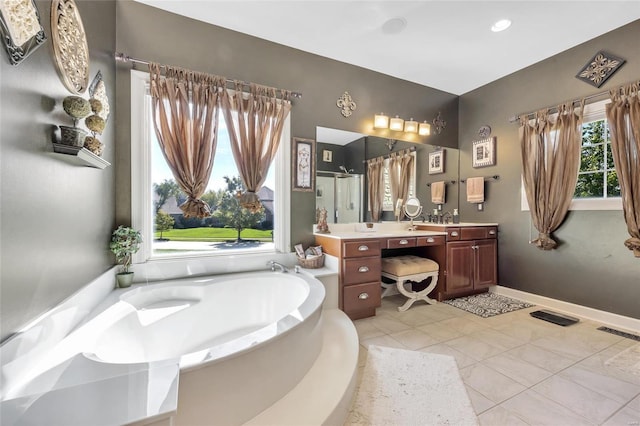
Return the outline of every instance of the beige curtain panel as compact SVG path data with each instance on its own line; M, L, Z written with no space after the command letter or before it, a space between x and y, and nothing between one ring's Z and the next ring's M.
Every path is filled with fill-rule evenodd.
M580 161L582 115L584 106L584 101L575 109L572 101L558 107L557 117L552 116L548 110L539 111L531 121L526 114L521 116L519 132L524 184L533 224L540 234L532 243L542 250L553 250L558 244L550 235L559 227L566 215L575 191Z
M367 184L369 205L369 209L371 213L371 219L374 223L380 221L383 204L383 192L384 194L382 174L383 176L383 165L384 159L381 157L367 161Z
M613 159L620 185L624 218L631 238L627 239L624 244L628 249L633 251L635 257L640 257L640 89L640 82L611 91L611 102L606 107L606 114L610 130Z
M239 198L241 206L252 211L258 211L262 205L256 193L263 184L279 145L284 123L291 109L291 91L268 88L254 84L250 84L249 93L243 92L243 83L235 80L235 91L225 90L222 99L223 112L230 137L233 156L246 190ZM279 92L280 99L276 98Z
M161 67L158 63L149 64L154 128L162 151L176 181L187 196L187 200L180 207L186 217L209 217L211 213L208 204L199 198L205 192L212 170L217 142L218 116L221 90L225 87L225 78L172 67L165 66L165 76L161 77Z
M398 199L402 199L404 204L407 199L412 170L413 158L410 151L402 151L391 154L390 159L389 170L391 185L392 200L394 208L395 208Z

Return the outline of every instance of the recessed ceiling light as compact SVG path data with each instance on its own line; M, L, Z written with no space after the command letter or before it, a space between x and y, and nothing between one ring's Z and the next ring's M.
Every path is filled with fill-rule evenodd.
M407 23L405 19L401 17L397 17L387 20L382 26L382 32L385 34L397 34L403 31L406 27Z
M505 30L510 27L511 23L512 22L508 19L502 19L496 22L495 22L491 28L492 32L499 32Z

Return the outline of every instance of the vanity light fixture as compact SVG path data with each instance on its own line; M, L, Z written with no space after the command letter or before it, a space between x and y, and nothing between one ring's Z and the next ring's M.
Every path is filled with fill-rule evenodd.
M431 131L431 127L429 123L425 120L424 122L419 124L418 134L422 136L430 135Z
M410 118L410 120L404 122L404 131L410 133L418 133L418 122L413 120L413 118Z
M390 119L390 123L389 128L390 130L399 131L403 131L404 127L404 120L397 115L396 116L396 117Z
M381 112L380 114L376 114L374 117L374 128L377 129L385 129L389 128L389 117L385 115L385 114Z
M391 119L382 112L374 115L373 129L388 129L399 132L418 134L421 136L427 136L431 134L431 125L425 120L424 122L420 123L411 118L405 121L397 115Z

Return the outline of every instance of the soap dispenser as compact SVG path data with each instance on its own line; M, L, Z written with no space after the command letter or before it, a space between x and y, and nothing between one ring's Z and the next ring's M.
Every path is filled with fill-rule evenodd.
M454 209L453 213L452 218L454 224L458 224L460 223L460 219L458 211L458 209Z

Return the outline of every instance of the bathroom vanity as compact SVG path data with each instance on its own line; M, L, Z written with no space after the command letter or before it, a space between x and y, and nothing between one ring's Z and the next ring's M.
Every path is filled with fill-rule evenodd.
M490 285L497 285L497 224L491 223L483 224L473 223L465 224L417 224L418 229L446 232L446 255L444 259L445 264L440 263L440 270L445 272L440 277L443 285L438 284L438 293L437 297L439 301L465 295L487 291Z
M476 224L472 223L445 225L426 223L416 224L415 230L410 231L408 222L374 224L374 228L366 231L361 224L332 225L330 234L314 233L316 244L321 245L326 253L338 259L339 298L339 307L352 319L356 319L374 316L376 309L381 304L381 288L380 283L381 261L382 257L411 254L432 259L440 265L437 287L431 295L439 301L455 297L487 291L489 286L497 284L497 224Z

